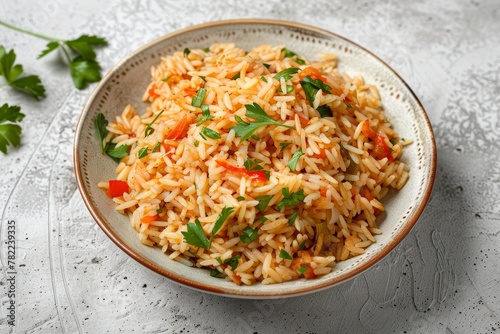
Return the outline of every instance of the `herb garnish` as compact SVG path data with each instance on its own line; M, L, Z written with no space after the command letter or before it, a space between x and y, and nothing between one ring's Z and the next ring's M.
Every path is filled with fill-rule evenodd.
M287 260L291 260L293 259L291 255L283 249L281 249L279 255L279 257Z
M154 128L153 130L152 126L159 117L164 111L165 110L161 110L156 116L153 120L153 121L148 124L145 129L145 137L149 136L150 134L154 132Z
M257 120L257 122L250 122L250 123L242 121L242 124L238 121L242 119L234 117L237 121L239 123L230 129L234 130L237 136L240 136L242 141L247 139L251 137L256 130L261 127L268 125L273 125L285 127L291 129L296 129L292 126L285 125L274 120L266 114L264 110L258 104L254 102L253 104L249 104L245 105L246 109L246 116Z
M215 223L211 233L210 239L207 238L204 232L202 225L198 219L195 220L195 223L187 223L187 232L180 232L183 234L185 241L189 244L207 249L209 249L212 241L214 237L220 229L231 213L233 212L234 208L230 207L224 207L221 212Z
M301 251L304 247L307 240L308 239L305 239L299 244L298 251Z
M296 53L286 48L284 48L281 50L285 52L284 57L287 58L293 59L295 56L296 58L295 60L298 64L303 65L305 64L305 61L302 59L298 57Z
M128 150L130 146L128 145L121 145L117 147L115 143L108 143L106 150L106 154L111 157L114 161L118 163L123 158L127 156L128 156Z
M326 93L330 93L331 87L327 85L322 81L318 79L313 79L309 76L305 76L300 83L303 89L307 99L312 107L314 104L315 97L317 93L320 89ZM320 106L316 109L320 114L321 117L329 117L333 116L332 112L328 106L324 105L325 106Z
M261 166L258 164L262 161L256 160L258 161L255 161L249 158L248 157L244 163L245 169L248 171L263 171L266 177L266 180L269 180L270 176L270 171L266 170Z
M282 193L284 197L281 201L276 207L276 210L280 211L279 210L284 207L292 207L297 205L303 202L304 198L305 198L303 189L301 189L297 192L293 193L290 193L288 188L282 188Z
M256 221L256 222L260 222L264 223L269 220L267 217L264 216L262 217L257 220Z
M281 146L281 152L287 148L285 147L287 147L293 143L290 142L283 142L278 144Z
M232 271L234 271L237 267L239 263L238 261L241 257L241 254L239 254L235 256L227 259L224 262L224 264L228 264L231 268Z
M23 72L23 66L19 64L14 65L16 57L14 50L7 52L4 47L0 44L0 76L4 77L7 84L13 88L21 91L33 97L38 100L45 96L45 89L41 82L40 78L35 75L20 76Z
M271 195L263 195L265 196L260 196L255 199L258 201L259 201L259 203L256 207L260 212L264 212L267 207L273 196Z
M241 241L242 242L246 244L247 244L253 241L258 237L258 233L256 229L250 228L252 227L247 226L242 230L242 234L239 237Z
M307 265L302 265L296 270L299 275L301 275L305 273L309 268L309 266Z
M25 115L20 112L20 106L10 106L7 104L5 104L0 107L0 151L7 155L8 146L12 146L17 147L20 145L20 138L22 129L17 123L21 122Z
M265 76L261 76L261 80L265 82L266 83L268 83L268 81L266 77Z
M202 118L196 124L196 126L198 126L209 120L214 118L214 116L210 114L209 105L205 104L202 104L201 106L202 114Z
M142 148L138 151L138 158L140 159L148 155L148 148L147 146Z
M206 94L206 90L205 88L201 88L193 98L192 101L192 106L196 107L200 107L201 106Z
M299 210L298 209L296 210L290 215L288 219L289 223L289 226L293 226L295 222L295 221L299 214Z
M279 82L282 77L285 81L285 82L291 79L293 74L294 74L298 73L300 69L299 68L295 68L291 67L293 68L288 68L281 71L274 76L274 79L278 80Z
M224 274L220 272L216 269L211 269L210 274L210 276L218 278L224 278L225 276Z
M293 155L288 164L289 167L291 171L295 171L296 167L297 164L301 156L305 155L304 154L301 148L298 148Z
M241 196L237 197L236 199L238 202L246 200L245 199L245 197Z
M188 57L187 56L191 53L191 51L189 48L185 48L183 52L184 56Z
M207 137L213 139L219 139L221 138L220 134L216 131L206 127L203 127L201 131L202 134Z
M241 77L239 76L241 75L239 71L238 73L237 73L230 79L235 80Z
M161 142L157 142L153 147L152 149L152 153L155 153L159 148L161 144Z

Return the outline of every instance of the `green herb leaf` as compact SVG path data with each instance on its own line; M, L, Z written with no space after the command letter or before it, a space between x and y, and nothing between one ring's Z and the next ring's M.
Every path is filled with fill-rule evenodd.
M279 257L287 260L291 260L293 259L291 255L283 249L281 249L279 255Z
M160 207L156 210L157 214L161 214L163 211L162 207Z
M299 244L298 251L301 251L304 247L307 240L308 239L305 239Z
M291 79L293 74L294 74L298 73L300 69L299 68L295 68L291 67L293 68L288 68L281 71L274 76L274 79L280 81L281 78L284 78L285 81L287 81Z
M322 80L318 79L313 79L309 76L307 76L303 78L303 81L308 83L312 85L326 93L329 93L331 90L333 88L323 82Z
M252 135L251 138L257 141L261 139L260 137L256 135Z
M106 144L104 140L107 135L109 131L106 128L108 124L109 123L105 117L102 113L98 113L95 118L94 121L94 125L96 129L97 134L100 146L100 151L103 155L106 151Z
M235 80L239 78L240 78L241 73L239 72L237 73L230 79Z
M193 139L193 143L195 147L198 147L199 145L199 141L195 139L194 141Z
M319 113L321 118L326 117L332 117L333 115L333 114L330 108L326 105L321 105L323 106L320 106L316 109Z
M308 269L310 267L307 265L302 265L297 269L297 273L300 275L304 274Z
M293 226L295 224L296 218L297 218L299 214L299 210L295 210L288 218L289 224L289 226Z
M205 88L201 88L193 98L192 101L192 106L196 107L200 107L202 104L206 94L206 90Z
M346 101L344 99L343 102L348 108L352 108L352 105Z
M247 125L250 124L246 122L241 119L242 118L236 115L235 117L235 121L236 120L238 124L243 125Z
M259 203L256 207L260 212L264 212L268 206L273 196L271 195L264 195L256 198L257 201L259 201Z
M263 66L267 68L268 69L269 69L271 65L269 64L263 63Z
M258 233L256 229L250 228L252 227L247 226L242 230L242 234L239 237L241 241L242 242L246 244L247 244L253 241L258 238Z
M302 203L305 197L303 188L302 190L301 188L298 192L290 194L289 189L287 188L283 188L282 193L284 197L281 201L276 207L276 210L281 210L281 208L286 207L292 207Z
M232 271L234 271L237 267L239 263L239 261L237 261L241 258L241 254L239 254L235 256L227 259L224 262L224 263L229 265L230 266Z
M266 77L265 76L261 76L261 80L265 82L266 83L268 83L268 81Z
M152 153L155 153L159 148L161 144L161 142L157 142L152 149Z
M257 122L253 122L244 124L239 123L230 129L234 130L237 136L240 136L242 141L247 139L251 137L255 131L261 127L268 125L274 125L294 129L294 127L282 124L274 120L265 113L265 111L256 103L245 105L246 109L246 116L257 120Z
M154 128L153 130L152 126L163 112L165 111L163 110L157 115L156 115L152 122L151 122L146 126L145 131L145 138L154 132Z
M223 264L223 262L220 256L217 256L216 259L219 264Z
M168 81L170 78L170 76L168 76L161 79L163 82L168 82Z
M189 244L207 249L209 249L211 244L205 234L202 226L199 220L197 218L194 223L190 222L187 224L187 231L181 232L184 237L185 241Z
M201 131L201 133L207 137L214 139L219 139L221 138L220 134L216 131L206 127L203 127Z
M269 220L267 217L264 216L256 220L256 222L260 222L264 223Z
M302 59L298 57L296 53L286 48L284 48L281 50L285 52L284 57L286 58L295 59L296 62L301 65L305 64L305 61Z
M202 50L206 53L208 53L210 51L208 47L207 47L203 49Z
M109 143L106 149L106 154L111 157L111 158L117 162L118 162L124 157L128 156L128 153L129 145L121 145L117 147L116 148L116 144L112 143Z
M14 50L7 52L4 47L0 45L0 75L4 77L8 85L29 95L38 100L45 96L45 89L41 82L40 78L35 75L20 76L23 72L23 66L19 64L14 65L16 57Z
M281 152L287 148L287 147L293 143L290 142L283 142L278 144L281 146Z
M270 171L266 170L260 165L259 166L260 161L255 161L249 158L248 157L244 163L245 169L248 171L263 171L266 177L266 180L269 180L270 176Z
M286 85L286 94L287 94L293 91L294 88L293 85ZM281 86L277 89L277 92L283 93Z
M306 98L309 102L312 107L314 104L315 96L319 90L318 88L311 84L305 81L300 81L300 83L303 89L306 96Z
M220 229L229 216L234 210L234 208L232 207L224 207L221 212L215 223L211 233L210 242L211 243L213 238L217 233Z
M196 126L198 126L209 120L214 118L214 116L210 115L209 105L205 104L203 104L201 105L202 113L202 118L196 124Z
M20 112L20 106L10 106L7 104L5 104L0 107L0 151L7 155L9 145L10 146L18 147L20 145L20 141L22 129L17 123L21 122L25 116L24 114Z
M225 276L226 275L220 272L216 269L211 269L210 274L210 276L218 278L224 278Z
M37 59L39 59L45 56L58 48L60 44L58 43L60 42L52 41L54 42L50 42L46 45L46 49L45 49L38 55Z
M236 199L238 202L246 200L245 199L245 197L241 196L237 197Z
M148 155L148 148L147 146L142 148L141 148L138 153L138 158L140 159Z
M304 155L301 148L298 148L293 155L288 164L289 167L291 171L295 171L296 167L297 164L300 158L300 157Z
M191 53L191 50L189 48L185 48L183 52L186 57Z
M85 88L87 84L99 81L101 79L100 72L100 65L94 60L85 60L82 56L78 56L70 62L70 73L73 80L74 86L79 89Z

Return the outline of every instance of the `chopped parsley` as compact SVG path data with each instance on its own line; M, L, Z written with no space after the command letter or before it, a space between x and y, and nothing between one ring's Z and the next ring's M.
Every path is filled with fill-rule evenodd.
M300 158L300 157L304 155L301 148L298 148L293 155L288 164L288 168L289 167L291 171L295 171L296 167L297 164Z
M127 156L128 156L128 150L130 146L128 145L121 145L117 147L116 148L116 144L112 143L109 143L106 149L106 154L111 157L111 158L117 162L118 162L123 158Z
M211 233L210 239L207 238L204 232L202 225L198 219L195 220L195 223L189 222L187 225L187 231L182 233L186 242L189 244L207 249L209 249L212 241L214 237L218 232L231 213L233 212L234 208L230 207L224 207L221 212L215 223Z
M238 73L237 73L230 79L235 80L241 77L239 76L241 75L239 71Z
M235 256L227 259L224 262L224 264L228 264L230 266L232 271L234 271L237 267L239 263L239 259L241 258L241 254L239 254Z
M259 201L259 203L256 207L260 212L264 212L268 206L273 196L274 195L264 195L256 198L257 201Z
M276 210L280 211L279 210L284 207L292 207L302 203L305 197L303 188L302 190L301 188L298 192L292 193L290 193L288 188L283 188L282 190L283 198L280 203L276 206Z
M257 220L256 221L256 222L260 222L264 223L269 220L267 217L264 216L262 217Z
M309 265L302 265L296 270L299 275L301 275L305 273L309 268Z
M281 249L279 255L279 257L287 260L291 260L293 259L291 255L283 249Z
M161 142L157 142L152 149L152 153L156 153L154 152L158 151L159 148L161 144Z
M242 141L247 139L251 137L255 131L261 127L268 125L273 125L285 127L291 129L296 129L292 126L285 125L274 120L266 114L264 110L255 102L253 104L249 104L245 105L246 109L246 116L253 119L257 119L257 122L246 122L240 123L238 119L235 117L238 123L230 129L234 130L237 136L240 136Z
M224 278L225 276L224 274L220 272L216 269L211 269L210 274L210 276L218 278Z
M220 134L216 131L206 127L203 127L201 131L202 134L207 137L213 139L219 139L221 138Z
M164 111L165 110L161 110L160 113L158 113L151 123L150 123L146 126L145 133L145 138L154 132L154 128L153 130L152 126L159 117Z
M293 226L299 214L299 210L298 209L296 210L288 217L289 225L289 226Z
M270 176L270 171L266 170L260 165L259 166L260 161L255 161L249 158L248 157L244 163L244 166L247 171L260 171L264 172L265 176L266 176L266 180L269 180Z
M201 88L193 98L192 101L192 106L197 107L201 107L202 104L206 94L206 90L205 88Z
M140 159L148 155L148 147L144 147L140 149L138 153L138 158Z
M266 83L268 83L268 81L266 77L265 76L261 76L261 80L265 82Z
M281 146L281 151L285 150L288 146L292 144L291 142L283 142L278 144Z
M291 67L293 68L288 68L281 71L274 76L274 79L280 81L282 77L285 81L285 82L291 79L293 74L294 74L298 73L300 69L299 68L295 68Z
M241 196L237 197L236 199L238 202L246 200L245 199L245 197Z
M304 247L307 240L308 239L305 239L299 244L298 251L301 251Z
M246 244L247 244L253 241L258 237L258 233L256 229L250 228L252 227L247 226L242 230L242 234L239 237L241 241L242 242Z
M191 53L191 50L189 48L185 48L183 52L186 57Z

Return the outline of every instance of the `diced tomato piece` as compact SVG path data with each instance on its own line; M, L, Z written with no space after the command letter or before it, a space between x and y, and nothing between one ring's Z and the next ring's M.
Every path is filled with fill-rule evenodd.
M190 115L185 115L176 125L172 130L166 137L166 139L173 140L184 138L187 134L189 127L192 122L192 117L188 116Z
M264 182L267 180L265 172L261 170L253 171L248 171L246 168L242 167L236 167L232 165L226 161L220 160L216 160L217 164L218 164L223 167L229 172L242 175L252 180L256 180Z
M154 99L160 96L161 95L159 95L155 92L156 88L157 87L153 84L150 90L149 91L149 95Z
M314 153L314 157L322 159L326 159L327 158L326 151L325 153L326 149L324 148L319 148L320 152L319 154Z
M372 154L375 158L379 159L383 159L385 157L389 159L389 161L393 161L394 158L385 140L384 136L374 133L369 124L367 119L363 124L361 129L364 136L371 139L375 145L374 149L372 150Z
M351 187L350 192L352 197L356 196L356 190L352 188Z
M307 268L301 275L300 273L300 277L304 277L310 279L316 278L318 276L314 273L314 269L310 266L310 263L300 262L292 266L292 270L293 270L298 273L299 268L305 268L302 266L306 266Z
M140 221L143 223L148 224L158 219L159 217L159 215L158 214L151 216L152 215L147 215L141 218Z
M312 67L306 67L306 68L299 72L299 77L301 80L306 77L308 76L312 78L313 80L318 79L324 82L325 83L327 83L327 78L322 75L321 74L316 68Z
M122 194L129 191L129 187L127 182L118 180L110 180L109 183L109 187L106 193L109 197L113 198L116 197L124 195Z
M319 192L322 197L326 197L327 193L327 189L329 189L325 187L321 187L319 190Z

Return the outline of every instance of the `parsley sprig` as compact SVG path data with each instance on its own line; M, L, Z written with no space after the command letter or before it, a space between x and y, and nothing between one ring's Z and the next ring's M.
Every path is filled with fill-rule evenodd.
M332 87L329 86L322 81L318 79L313 79L309 76L305 76L300 82L305 94L307 99L312 107L313 106L316 94L320 90L326 93L330 93ZM333 116L331 109L326 105L322 105L324 106L319 106L316 110L319 112L321 117L329 117Z
M88 83L96 82L101 79L100 70L101 68L96 59L95 47L107 45L107 42L104 38L92 35L82 35L75 39L65 40L48 36L20 28L0 20L0 25L16 31L49 41L44 50L39 54L38 58L44 57L55 50L60 49L64 55L68 63L74 86L79 89L85 88Z
M4 46L0 45L0 76L5 77L6 84L29 95L38 100L41 98L45 97L45 89L39 77L35 75L26 75L22 76L23 72L23 66L19 64L15 64L16 55L14 50L6 51Z
M239 123L230 129L235 131L236 135L241 137L241 142L251 137L256 130L264 126L271 125L280 126L285 127L291 129L295 129L295 127L286 125L278 122L269 117L261 107L261 106L254 102L253 104L249 104L245 105L246 109L245 115L250 118L257 120L256 122L246 122L242 120L238 116L237 121Z
M20 138L22 129L17 123L21 122L25 115L20 112L20 106L10 106L7 104L5 104L0 107L0 151L7 155L8 146L12 146L16 147L20 145Z
M106 127L109 123L108 121L102 113L99 113L94 119L94 126L96 129L97 134L100 147L101 154L106 154L118 163L121 158L127 157L128 153L129 145L121 145L117 147L115 143L107 142L105 140L109 132Z
M305 197L303 188L298 191L294 193L290 193L289 189L287 188L283 188L282 190L283 198L280 202L276 207L276 210L280 211L279 210L284 207L292 207L302 203Z
M185 241L189 244L207 249L210 249L211 244L214 237L216 235L232 212L234 211L234 207L224 207L216 221L212 230L210 238L207 238L204 232L202 225L198 219L195 220L195 223L187 223L187 232L181 232L184 237Z

